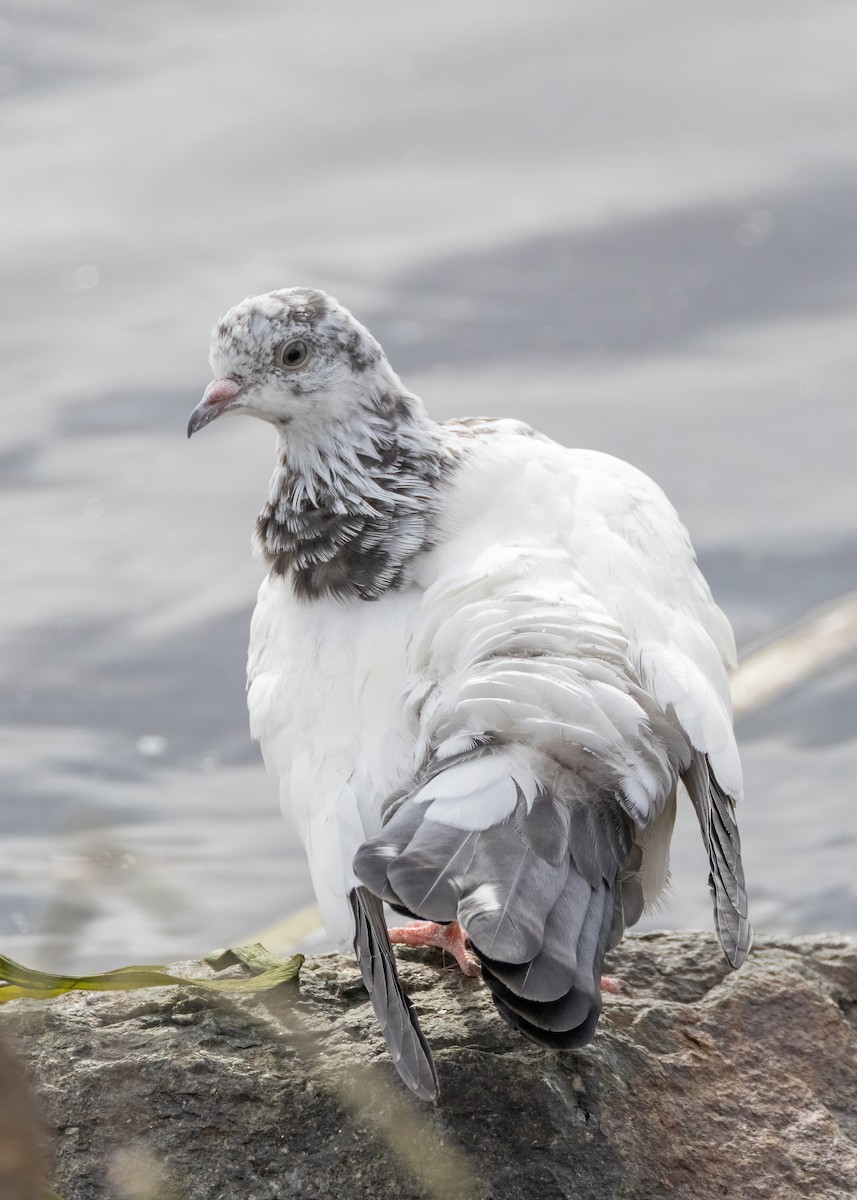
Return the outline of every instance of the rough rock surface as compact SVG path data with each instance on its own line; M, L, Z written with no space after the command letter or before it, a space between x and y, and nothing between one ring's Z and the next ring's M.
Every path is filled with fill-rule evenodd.
M388 1059L353 963L332 955L306 961L299 983L257 996L225 999L188 988L117 994L73 994L48 1002L19 1001L4 1006L0 1022L30 1073L55 1141L55 1187L64 1199L235 1200L454 1197L599 1200L705 1200L724 1197L827 1200L857 1196L857 943L835 937L760 942L742 971L730 973L712 937L700 934L628 936L609 966L633 986L633 998L608 996L596 1040L581 1052L556 1055L528 1044L499 1021L483 986L414 952L401 954L402 971L437 1057L442 1093L437 1106L425 1105L404 1091Z

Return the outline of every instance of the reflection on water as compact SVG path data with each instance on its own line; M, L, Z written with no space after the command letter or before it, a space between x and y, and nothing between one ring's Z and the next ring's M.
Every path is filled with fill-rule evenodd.
M523 416L555 436L629 457L663 484L691 529L704 567L747 646L855 584L854 317L857 297L854 10L829 1L807 9L729 4L693 11L673 0L643 14L628 0L608 8L540 0L520 10L442 0L428 10L342 3L299 12L267 0L240 14L227 5L159 4L140 11L79 1L46 7L12 6L0 30L0 128L4 158L2 330L5 392L0 439L4 582L0 595L0 724L4 803L0 914L4 951L42 964L88 966L197 954L234 939L308 899L307 871L246 731L242 662L259 569L247 548L273 456L267 428L226 421L196 447L183 438L187 415L207 380L205 356L210 323L244 294L299 282L326 287L359 313L436 416L483 412ZM741 820L757 925L790 930L855 929L855 663L846 660L740 724L749 786ZM676 836L674 900L649 923L710 925L705 864L690 814Z

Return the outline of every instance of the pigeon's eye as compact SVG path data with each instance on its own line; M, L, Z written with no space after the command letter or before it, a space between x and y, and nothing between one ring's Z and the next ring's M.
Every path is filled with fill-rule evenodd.
M278 364L287 370L296 370L302 368L310 358L310 347L302 340L292 340L281 345L276 352L276 359Z

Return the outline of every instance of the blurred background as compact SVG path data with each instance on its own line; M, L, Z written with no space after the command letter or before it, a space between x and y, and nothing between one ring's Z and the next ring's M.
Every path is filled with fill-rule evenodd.
M559 439L628 457L663 485L690 529L703 567L746 653L854 588L857 563L857 335L857 9L847 0L592 5L581 0L412 4L152 1L144 6L10 0L0 25L2 339L0 670L0 948L26 963L78 970L203 954L312 902L302 856L247 732L243 677L249 618L262 569L248 548L274 456L271 429L257 422L224 421L188 444L184 426L206 383L209 327L245 295L300 283L330 290L376 333L398 371L436 415L519 415ZM762 931L857 930L857 652L851 642L738 720L748 786L740 817L755 923ZM688 814L676 836L674 898L647 926L711 928L704 855Z

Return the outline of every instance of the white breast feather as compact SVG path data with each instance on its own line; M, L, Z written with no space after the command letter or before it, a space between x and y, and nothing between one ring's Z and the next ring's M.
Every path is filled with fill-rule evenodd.
M356 883L351 864L358 846L380 828L380 803L412 773L412 738L405 733L402 699L406 664L405 633L407 618L421 598L416 590L392 594L380 603L295 600L286 581L269 577L261 586L252 622L248 663L248 703L251 733L259 740L267 768L279 781L282 809L293 821L307 851L313 883L328 933L344 949L354 936L347 894Z

